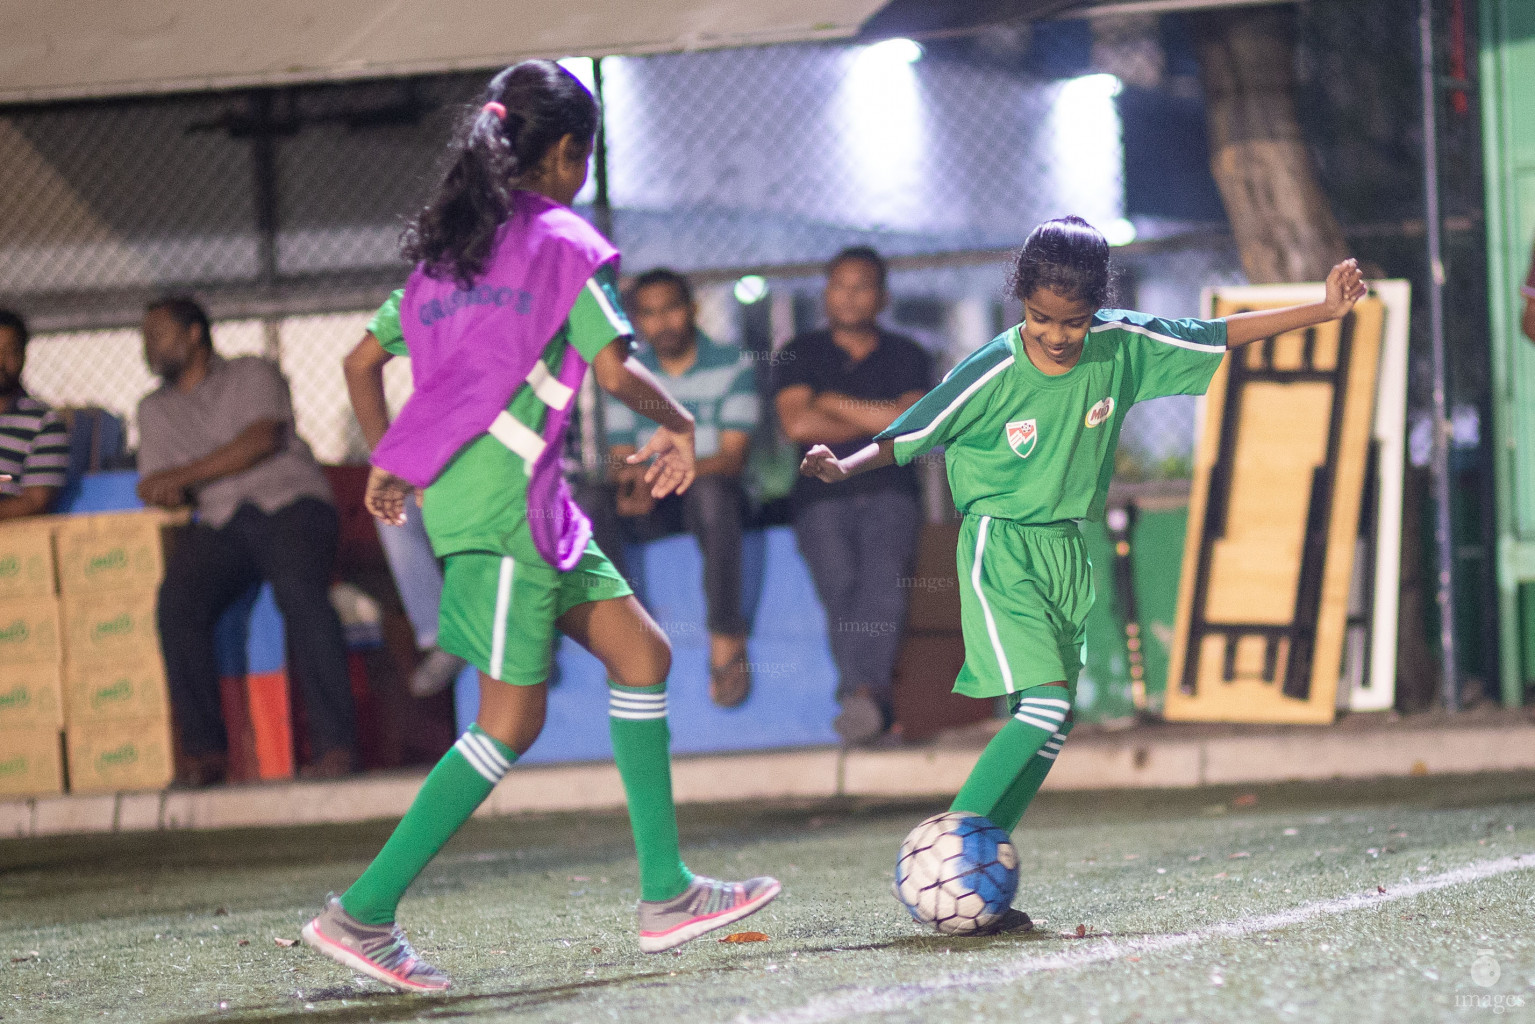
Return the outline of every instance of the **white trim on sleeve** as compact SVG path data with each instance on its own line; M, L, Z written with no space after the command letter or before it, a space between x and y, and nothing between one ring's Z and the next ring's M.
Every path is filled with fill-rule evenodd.
M1202 344L1153 331L1139 325L1118 321L1112 321L1094 326L1090 329L1092 333L1118 329L1144 336L1153 340L1185 349L1216 354L1223 354L1228 350L1227 346Z
M965 403L973 394L993 377L1012 365L1016 358L1012 355L1008 355L960 393L949 405L923 428L893 437L896 444L918 442L933 432L941 423Z
M626 319L616 311L603 289L599 286L594 278L588 278L585 287L595 299L610 324L618 335L627 335L631 333L631 328Z

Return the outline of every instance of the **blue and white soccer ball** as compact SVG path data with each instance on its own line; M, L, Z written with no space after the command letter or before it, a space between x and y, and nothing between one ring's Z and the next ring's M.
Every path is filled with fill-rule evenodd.
M983 816L967 812L949 811L927 818L911 831L900 848L896 868L896 894L915 920L944 934L963 935L985 929L999 919L1010 907L1018 885L1018 855L1007 834Z

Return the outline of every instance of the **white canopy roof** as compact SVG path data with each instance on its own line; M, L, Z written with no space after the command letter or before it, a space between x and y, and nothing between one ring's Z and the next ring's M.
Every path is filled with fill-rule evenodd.
M554 0L493 3L488 0L0 0L0 103L265 85L497 67L526 57L649 53L843 37L853 34L884 0Z

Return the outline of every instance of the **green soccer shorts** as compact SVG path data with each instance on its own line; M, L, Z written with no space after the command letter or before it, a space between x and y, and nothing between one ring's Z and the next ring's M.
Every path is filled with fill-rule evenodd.
M519 559L488 552L467 552L448 555L445 560L443 596L440 603L438 647L467 660L488 676L514 685L535 685L548 680L558 617L581 603L629 596L633 590L594 542L589 542L581 559L573 570L561 573L540 559Z
M955 692L978 698L991 698L1065 680L1072 702L1085 655L1085 621L1094 601L1091 565L1086 547L1076 523L1022 524L994 517L966 515L960 529L957 558L966 659L954 686Z

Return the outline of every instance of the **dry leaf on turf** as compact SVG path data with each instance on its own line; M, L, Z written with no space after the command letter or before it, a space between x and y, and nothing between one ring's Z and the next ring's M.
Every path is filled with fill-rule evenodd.
M764 942L771 940L767 934L755 931L745 931L729 934L718 941L725 943Z
M289 948L296 945L296 940L279 937L274 937L273 941L278 947L285 948Z
M237 945L242 947L250 945L249 939L240 939L237 944Z

